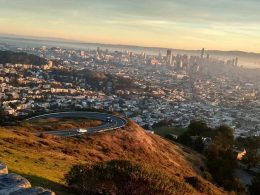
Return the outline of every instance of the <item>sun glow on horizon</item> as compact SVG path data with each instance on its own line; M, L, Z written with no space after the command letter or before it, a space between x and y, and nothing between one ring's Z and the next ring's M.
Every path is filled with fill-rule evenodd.
M97 1L81 0L74 2L67 0L58 0L54 2L49 0L42 2L35 0L12 1L0 0L0 24L3 28L0 29L0 33L31 36L40 36L60 38L85 42L91 42L158 47L188 49L194 49L205 47L209 49L228 50L240 50L245 51L260 52L260 15L258 11L260 7L260 2L253 0L246 1L238 0L233 0L213 2L208 0L199 0L185 1L177 0L173 2L169 0L163 0L159 2L155 2L151 0L133 1L112 0L108 1L102 0Z

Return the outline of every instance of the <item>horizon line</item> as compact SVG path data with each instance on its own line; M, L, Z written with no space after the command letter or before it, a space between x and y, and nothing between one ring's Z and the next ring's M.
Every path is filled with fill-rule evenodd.
M88 44L106 45L119 46L123 47L124 46L131 47L146 48L161 49L166 50L168 49L180 51L193 51L193 52L197 51L201 51L202 48L204 49L202 46L201 49L193 49L173 48L166 47L154 46L137 45L125 44L119 44L111 43L93 42L80 40L64 38L60 37L39 36L29 35L9 34L4 33L0 33L0 37L9 38L14 38L18 39L18 38L22 39L37 40L54 41L52 42L58 41L66 43ZM238 52L243 53L260 55L260 52L247 51L239 50L227 50L211 49L207 49L205 48L205 51L216 52Z

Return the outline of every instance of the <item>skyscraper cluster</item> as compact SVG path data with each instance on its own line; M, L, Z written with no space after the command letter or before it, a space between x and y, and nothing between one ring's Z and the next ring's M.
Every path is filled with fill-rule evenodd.
M198 55L191 56L189 57L186 55L173 55L173 54L172 50L168 49L166 53L165 63L167 66L171 66L177 71L187 71L189 70L193 72L198 72L202 69L204 65L216 64L220 62L229 66L232 66L237 67L238 65L238 59L237 57L233 59L225 61L218 60L213 58L210 58L210 54L205 52L207 51L203 47Z

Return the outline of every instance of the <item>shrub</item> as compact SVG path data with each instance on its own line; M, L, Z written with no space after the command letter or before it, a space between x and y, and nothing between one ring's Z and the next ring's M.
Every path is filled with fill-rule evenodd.
M98 163L94 165L90 166L84 165L77 165L73 167L65 177L66 182L69 187L78 194L145 194L163 194L167 195L174 194L183 194L191 192L189 187L183 182L178 182L159 172L155 172L140 165L131 163L130 161L117 160L114 160L103 163Z
M253 178L252 183L249 187L249 192L250 190L251 195L259 195L260 193L260 173L259 173Z
M200 192L203 192L203 185L199 179L198 177L187 177L186 176L185 181L188 183Z

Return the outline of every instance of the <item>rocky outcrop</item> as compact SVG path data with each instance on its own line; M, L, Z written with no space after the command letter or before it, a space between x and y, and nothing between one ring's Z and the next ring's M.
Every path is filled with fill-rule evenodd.
M31 187L31 185L29 181L25 178L19 175L13 173L9 174L8 173L8 169L6 165L4 164L0 164L0 195L55 195L55 193L50 190L42 188L43 187Z
M11 193L21 189L22 188L30 188L31 186L30 182L26 179L19 175L15 174L5 174L0 176L0 195L9 195Z
M0 175L4 174L8 174L8 169L6 165L2 163L0 163Z
M41 187L32 187L34 188L22 189L21 189L10 194L11 195L29 195L27 194L34 195L55 195L55 193L47 189L45 189Z

